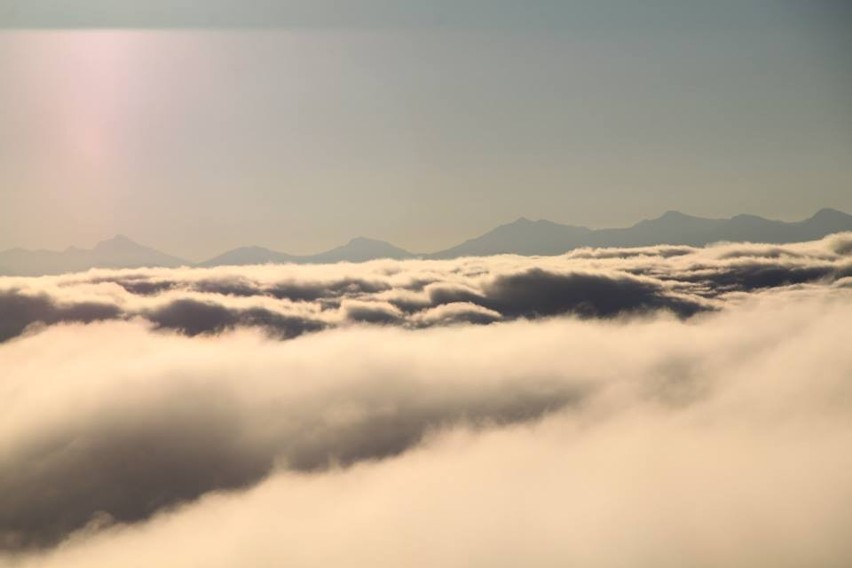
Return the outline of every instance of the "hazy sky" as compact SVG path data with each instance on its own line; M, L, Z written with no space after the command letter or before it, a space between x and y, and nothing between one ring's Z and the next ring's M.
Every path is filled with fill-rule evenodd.
M711 2L438 1L288 2L169 2L0 0L0 248L88 246L117 232L176 254L199 260L238 245L259 244L291 253L314 252L360 235L386 239L417 252L440 249L520 216L594 226L626 225L671 209L715 217L745 212L786 219L802 218L827 205L852 212L852 33L852 4L841 1L726 0Z

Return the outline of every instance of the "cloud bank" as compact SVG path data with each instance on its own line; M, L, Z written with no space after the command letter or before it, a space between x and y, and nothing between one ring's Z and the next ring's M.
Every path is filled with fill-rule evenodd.
M190 269L102 270L53 277L0 279L0 341L10 340L28 330L63 323L142 319L156 329L175 330L186 335L215 334L242 327L257 327L276 338L293 338L305 333L362 323L395 325L407 328L419 328L456 322L485 323L566 315L597 319L668 311L684 318L721 308L735 294L800 285L833 286L852 276L852 233L843 233L810 243L786 245L723 244L703 248L663 246L629 249L580 249L559 257L502 256L438 261L407 260L313 266L287 265Z
M583 249L555 258L500 257L322 266L271 266L230 269L99 271L55 277L0 279L3 342L0 347L0 566L288 565L301 566L677 566L847 566L852 560L846 530L852 521L852 388L850 234L809 243L779 246L727 244L704 248Z

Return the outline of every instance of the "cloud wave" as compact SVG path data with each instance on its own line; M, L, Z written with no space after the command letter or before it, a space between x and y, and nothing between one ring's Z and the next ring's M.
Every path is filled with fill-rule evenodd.
M559 257L502 256L441 261L406 260L317 266L288 265L202 269L94 270L87 273L54 277L0 279L0 310L5 316L0 328L0 342L18 336L31 326L42 328L59 323L141 318L159 329L177 330L188 335L212 334L243 327L258 327L278 338L292 338L306 333L358 323L381 324L413 328L448 324L451 320L481 324L525 318L551 317L568 314L595 319L667 311L684 318L720 308L732 293L745 293L803 285L830 286L852 275L851 234L847 232L809 243L787 245L721 244L702 248L662 246L633 249L580 249ZM435 317L439 312L453 317Z
M850 234L797 245L722 244L704 248L585 249L555 258L502 257L324 266L271 266L234 269L100 271L55 277L0 279L3 334L0 357L0 566L270 565L547 566L774 565L846 566L852 555L844 529L852 523L852 485L848 478L852 432Z

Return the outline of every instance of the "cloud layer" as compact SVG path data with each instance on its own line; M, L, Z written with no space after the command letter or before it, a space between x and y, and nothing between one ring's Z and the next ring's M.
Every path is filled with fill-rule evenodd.
M324 266L269 266L234 269L101 271L55 277L1 280L0 401L0 564L28 566L201 565L498 566L849 565L852 555L844 530L852 521L852 456L852 391L850 234L811 243L777 246L731 244L704 248L585 249L557 258L502 257Z
M12 339L32 327L39 328L65 322L142 318L158 329L175 330L187 335L214 334L241 327L257 327L278 338L291 338L310 332L360 323L389 324L413 329L456 322L479 323L568 315L602 318L667 311L683 318L721 307L731 294L802 285L831 286L852 275L852 234L844 233L811 243L784 245L724 244L703 248L663 246L631 249L580 249L559 257L502 256L441 261L376 261L367 263L314 266L282 265L201 269L98 270L54 277L0 279L0 341Z

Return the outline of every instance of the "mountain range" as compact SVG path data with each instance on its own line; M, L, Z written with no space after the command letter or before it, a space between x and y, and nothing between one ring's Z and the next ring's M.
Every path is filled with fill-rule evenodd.
M32 250L16 248L0 252L0 275L19 275L30 276L83 271L93 268L133 268L146 266L155 267L176 267L190 264L184 260L139 244L122 235L118 235L110 239L101 242L91 249L85 249L70 247L62 251Z
M242 265L276 263L311 263L362 262L381 258L398 259L414 258L418 256L384 241L361 237L357 237L345 244L330 250L314 255L293 255L255 246L233 249L206 261L199 263L198 266L209 267L227 265Z
M628 247L661 244L680 244L698 246L721 241L783 243L815 240L835 232L852 231L852 215L826 207L805 220L794 222L771 220L752 215L739 215L725 219L710 219L670 211L654 219L641 221L630 227L611 229L593 229L541 220L533 221L523 217L448 249L428 254L414 254L384 241L358 237L339 247L313 255L293 255L255 246L237 248L200 263L193 263L139 244L122 235L101 242L91 249L69 248L63 251L28 250L17 248L0 252L0 275L40 275L82 271L92 268L115 268L242 265L276 263L312 263L359 262L383 258L398 259L416 258L433 259L446 259L464 256L484 256L497 254L556 255L581 247Z

